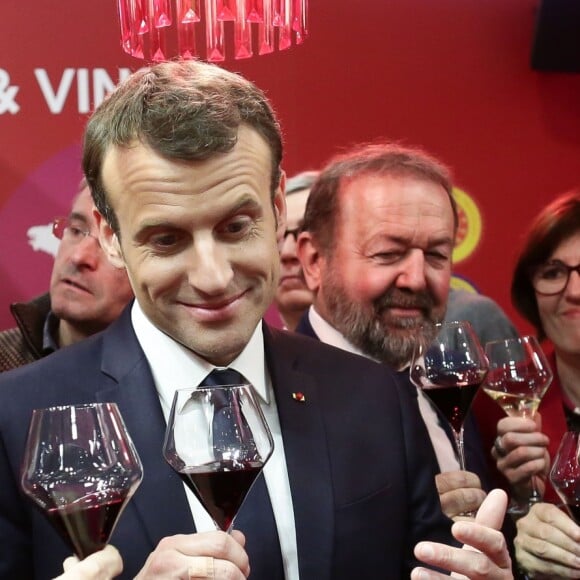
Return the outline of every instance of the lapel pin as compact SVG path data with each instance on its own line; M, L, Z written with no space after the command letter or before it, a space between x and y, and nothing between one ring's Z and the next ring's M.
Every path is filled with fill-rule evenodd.
M301 392L295 392L293 393L292 394L292 398L297 401L300 402L305 402L306 400L305 395Z

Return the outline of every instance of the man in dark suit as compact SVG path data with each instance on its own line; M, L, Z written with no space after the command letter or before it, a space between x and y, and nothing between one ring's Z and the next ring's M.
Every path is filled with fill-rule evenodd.
M484 553L452 547L448 520L442 515L433 482L434 466L426 448L427 433L396 377L383 366L307 339L269 330L260 322L275 292L279 263L277 244L285 231L284 177L280 169L282 149L278 124L262 92L243 78L214 66L192 61L160 64L133 74L93 113L85 133L83 165L96 205L101 245L114 265L125 267L137 299L108 330L39 362L0 377L0 578L46 578L56 574L67 549L46 521L23 499L18 490L20 465L31 408L94 401L116 401L143 462L145 478L121 518L111 541L123 555L125 578L222 578L259 580L405 578L417 563L414 550L424 561L470 576L485 568L487 579L511 578L505 541L493 527L506 505L502 496L478 524L461 525L452 532L460 542L468 541ZM167 414L175 388L199 385L216 367L236 370L254 385L275 440L275 451L239 513L234 533L217 532L199 503L163 459L161 449ZM423 539L442 543L415 544Z
M451 259L458 219L449 172L445 166L421 150L385 143L374 143L355 147L331 160L320 174L311 191L297 248L307 282L314 295L313 304L302 318L297 330L304 334L383 363L400 372L408 382L408 369L415 345L432 335L436 323L442 321L445 313L451 273ZM415 394L436 455L441 473L436 477L443 508L448 517L459 517L478 508L485 496L480 483L487 469L480 441L469 418L465 438L470 471L460 471L450 427L424 394L409 385Z

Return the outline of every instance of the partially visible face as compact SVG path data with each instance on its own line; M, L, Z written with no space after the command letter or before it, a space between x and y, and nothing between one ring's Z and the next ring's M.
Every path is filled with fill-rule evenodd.
M214 156L208 160L191 162L168 160L141 143L125 148L113 148L106 155L103 166L103 180L108 197L119 223L120 240L101 218L100 229L101 239L112 259L125 265L138 302L149 320L161 330L203 358L216 365L227 365L242 351L272 300L278 280L279 260L277 242L285 228L285 206L282 191L278 189L272 204L270 184L271 177L270 152L266 143L254 130L241 126L237 144L231 152Z
M77 241L66 235L60 243L52 271L50 286L51 306L52 310L58 317L77 329L78 333L88 335L103 329L116 319L133 295L124 269L113 266L99 245L97 226L93 213L94 205L87 187L75 199L69 218L72 224L80 229L89 231L91 234Z
M571 272L566 288L559 294L551 296L546 296L535 293L541 322L546 335L554 345L556 352L562 355L580 355L580 274L576 272ZM569 266L577 266L580 262L580 231L562 242L550 256L548 260L557 260Z
M415 343L422 337L422 325L431 326L444 318L451 271L451 260L454 237L454 217L448 194L439 184L407 177L395 177L380 175L365 175L345 183L340 194L340 211L335 238L335 251L329 259L322 258L317 309L352 343L368 355L399 369L410 361Z
M313 294L307 287L296 251L297 246L296 242L298 231L302 223L310 189L305 189L300 191L294 192L286 197L287 215L287 226L285 235L280 247L280 278L275 297L276 306L283 317L286 312L302 312L309 307L313 299Z

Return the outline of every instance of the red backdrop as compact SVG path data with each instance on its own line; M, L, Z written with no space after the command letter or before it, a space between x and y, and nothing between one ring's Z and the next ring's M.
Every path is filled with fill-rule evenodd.
M310 36L301 47L245 61L228 61L223 65L252 79L268 93L283 123L286 143L285 169L289 173L321 165L335 150L358 141L388 138L424 147L453 167L457 185L475 200L483 221L477 249L457 265L457 272L500 303L524 330L509 303L508 289L514 255L528 220L554 195L580 183L580 74L537 73L528 66L537 0L310 0ZM12 325L8 310L9 302L29 298L47 289L52 260L48 252L32 250L26 233L31 226L48 223L54 215L66 212L79 178L79 143L88 110L107 87L108 79L117 82L120 70L138 68L142 63L124 54L119 48L115 0L62 0L58 2L3 0L0 14L0 329Z

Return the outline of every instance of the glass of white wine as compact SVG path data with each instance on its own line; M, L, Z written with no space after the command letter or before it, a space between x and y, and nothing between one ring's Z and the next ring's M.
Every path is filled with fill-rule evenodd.
M546 357L537 339L533 336L525 336L517 338L487 342L485 349L489 364L489 370L483 385L483 389L504 411L508 416L533 418L547 389L552 381L553 375ZM529 508L529 504L536 503L542 500L532 475L531 484L531 494L528 500L528 505L523 507L514 505L510 506L510 512L514 513Z

